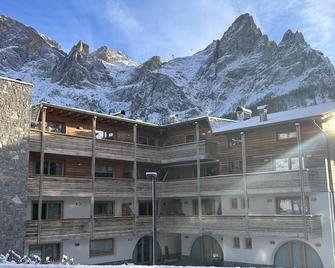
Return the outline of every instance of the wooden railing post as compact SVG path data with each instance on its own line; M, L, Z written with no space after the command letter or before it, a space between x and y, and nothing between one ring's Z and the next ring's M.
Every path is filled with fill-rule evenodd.
M44 169L45 155L45 140L46 120L46 107L42 107L42 119L41 144L40 165L39 189L38 212L38 223L37 240L37 244L40 244L41 236L42 213L43 192Z
M195 131L196 137L196 154L197 176L197 186L198 204L198 214L200 226L200 230L202 234L202 212L201 193L201 184L200 179L201 175L200 158L200 136L199 123L197 122L195 122L195 127L196 127Z
M91 188L92 186L91 193L91 211L90 215L91 221L91 227L90 234L92 240L94 237L94 213L95 193L95 176L96 156L96 121L97 117L95 115L92 119L92 147L91 166L91 175L92 181Z
M307 240L308 240L307 224L306 218L306 214L305 207L306 209L305 200L305 191L304 187L305 181L303 171L303 152L301 136L301 130L300 123L295 123L297 140L298 153L299 157L299 174L300 180L301 200L301 206L303 219L304 235L304 239Z
M138 213L138 209L137 190L137 124L134 124L133 129L133 142L134 146L133 155L133 170L134 188L133 209L134 219L134 229L133 227L134 234L136 233L137 219Z

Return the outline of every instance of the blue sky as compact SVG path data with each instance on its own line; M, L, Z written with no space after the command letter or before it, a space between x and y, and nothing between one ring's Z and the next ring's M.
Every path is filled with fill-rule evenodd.
M40 32L58 41L65 51L69 51L74 44L81 40L89 44L92 51L103 45L107 45L123 52L138 62L142 62L154 55L160 55L163 60L170 60L173 54L176 57L190 55L206 47L212 40L220 38L229 26L240 14L248 12L253 16L256 23L272 40L279 42L284 32L289 29L301 31L312 47L320 50L335 63L335 0L283 0L279 1L263 0L150 0L0 0L0 13L14 18L34 28Z

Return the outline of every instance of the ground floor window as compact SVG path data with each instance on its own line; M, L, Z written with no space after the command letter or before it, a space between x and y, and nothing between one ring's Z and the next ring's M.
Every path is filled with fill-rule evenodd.
M96 256L109 255L113 255L114 253L114 239L104 239L102 240L91 240L90 243L90 256Z
M33 245L29 246L29 256L35 255L39 256L42 260L43 263L45 261L48 256L51 262L60 260L60 244L58 243L54 243L56 244L49 244L37 245Z
M275 267L295 268L323 268L322 262L318 254L312 247L305 243L300 241L289 241L281 246L277 251L275 255L274 262Z

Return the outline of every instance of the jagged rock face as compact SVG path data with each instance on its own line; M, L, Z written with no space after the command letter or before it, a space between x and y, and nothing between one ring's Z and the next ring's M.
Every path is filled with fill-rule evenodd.
M137 64L130 59L130 58L123 54L119 51L117 51L106 46L103 46L101 47L92 53L93 56L106 62L111 64L122 63L131 64L135 65Z
M335 99L335 69L328 59L320 52L311 48L305 41L302 33L288 30L278 44L268 39L257 26L249 13L238 17L220 39L213 42L205 49L189 57L178 58L162 63L158 55L139 65L120 52L104 46L91 54L87 45L80 41L67 55L55 42L14 20L1 16L0 23L0 74L20 77L34 83L34 101L44 100L108 113L123 109L132 117L157 122L163 122L172 114L178 113L180 118L196 116L209 109L213 115L220 116L230 114L237 105L244 105L254 108L259 104L269 103L271 112L285 110L294 106L304 106Z
M53 71L52 82L67 86L74 86L83 88L88 87L93 87L98 84L112 83L113 78L109 74L106 68L102 62L95 57L89 53L89 46L81 41L79 41L78 44L73 47L70 52L60 63L56 65Z
M38 66L37 70L40 70L39 75L46 77L50 76L50 73L54 64L60 59L64 57L65 53L59 49L60 47L57 42L40 34L35 30L20 23L8 17L1 15L0 18L0 70L6 71L7 69L20 70L23 65L27 63L36 62Z

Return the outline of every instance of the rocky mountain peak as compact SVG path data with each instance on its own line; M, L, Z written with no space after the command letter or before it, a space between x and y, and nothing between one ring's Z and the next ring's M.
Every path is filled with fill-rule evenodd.
M284 34L282 39L280 43L280 45L287 44L294 44L302 46L306 46L308 45L306 42L302 33L298 31L294 32L290 29L284 33Z
M87 55L91 54L89 52L89 45L85 43L81 40L77 43L77 44L73 46L69 54L70 55L74 53L78 53Z
M160 68L163 65L159 56L154 56L152 57L137 68L136 70L133 78L132 81L133 82L141 80L147 75L151 72L155 70Z
M246 14L240 15L233 23L224 34L225 35L221 38L235 38L239 35L252 35L261 36L262 34L261 30L258 28L254 21L253 17L247 13Z
M97 58L112 64L119 63L123 63L127 65L136 65L136 63L128 57L121 52L113 49L106 46L102 46L91 54Z

